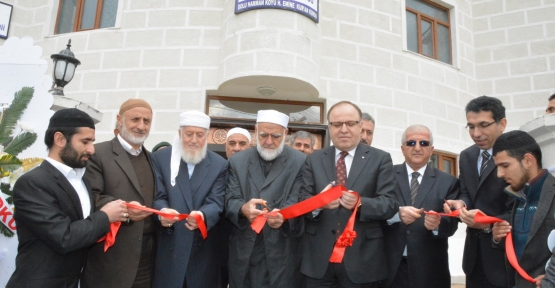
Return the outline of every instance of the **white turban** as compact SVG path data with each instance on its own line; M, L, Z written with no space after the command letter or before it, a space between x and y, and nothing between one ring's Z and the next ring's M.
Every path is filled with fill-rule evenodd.
M257 116L257 123L263 122L277 124L285 128L287 128L289 120L289 116L275 110L259 110Z
M237 127L230 129L227 134L226 139L230 137L231 135L236 134L241 134L248 138L249 144L251 141L251 136L249 132L245 129Z
M210 125L210 117L203 113L198 111L188 111L181 113L179 116L179 127L188 126L200 127L202 128L209 129Z
M198 111L186 111L179 115L179 127L190 126L203 128L208 130L210 127L210 117L203 113ZM173 141L170 163L171 186L175 186L175 180L178 174L181 161L182 151L182 143L179 135L175 135Z

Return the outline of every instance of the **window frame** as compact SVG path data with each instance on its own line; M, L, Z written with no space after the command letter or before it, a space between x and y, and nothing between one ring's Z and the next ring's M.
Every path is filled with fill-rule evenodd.
M69 33L99 29L100 28L100 24L102 13L103 4L104 0L98 0L96 9L95 22L93 28L84 29L80 29L82 23L84 7L84 0L77 0L72 31L68 32ZM56 35L65 34L67 33L58 33L59 23L62 9L64 1L70 1L68 0L59 0L58 7L55 29L54 30Z
M441 171L445 172L443 169L443 160L447 160L447 161L451 162L451 170L450 174L458 178L458 168L457 161L458 155L451 153L438 151L434 151L431 156L436 155L438 158L438 167L434 167ZM433 162L430 158L430 161L433 165Z
M405 4L405 15L406 11L410 12L416 15L417 34L418 46L418 52L413 51L408 49L408 45L406 46L407 50L421 55L441 62L449 65L453 65L454 61L453 56L453 35L451 23L451 13L450 9L439 4L428 0L421 0L421 1L431 5L446 12L447 12L447 22L438 19L414 9L409 7ZM438 28L437 27L438 23L448 28L449 36L449 44L450 61L449 63L441 61L439 58L439 49L437 33ZM433 57L431 57L422 53L422 20L426 21L431 22L432 26L432 33ZM407 24L408 22L406 14L404 17ZM409 33L407 29L405 33ZM408 36L406 34L405 41Z

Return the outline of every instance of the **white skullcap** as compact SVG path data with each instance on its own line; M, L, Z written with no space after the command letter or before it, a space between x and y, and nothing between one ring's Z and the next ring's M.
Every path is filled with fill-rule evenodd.
M248 141L251 142L251 136L249 132L245 129L237 127L235 127L228 131L226 138L226 139L230 137L231 135L236 134L241 134L247 137Z
M202 128L209 129L210 125L210 117L203 113L198 111L188 111L181 113L179 116L179 127L188 126L200 127Z
M264 122L277 124L285 128L287 128L289 120L289 116L275 110L259 110L257 116L257 123Z

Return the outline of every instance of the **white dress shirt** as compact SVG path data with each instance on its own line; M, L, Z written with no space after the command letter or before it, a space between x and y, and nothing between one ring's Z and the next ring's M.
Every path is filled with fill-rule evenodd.
M86 218L90 215L91 207L90 195L82 179L85 172L86 168L72 168L49 157L44 158L63 174L70 183L77 193L80 200L83 213L83 218Z

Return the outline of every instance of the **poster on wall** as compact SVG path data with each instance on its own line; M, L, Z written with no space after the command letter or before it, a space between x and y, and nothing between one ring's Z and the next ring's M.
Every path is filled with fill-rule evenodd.
M3 39L7 39L11 18L13 7L12 5L6 3L0 2L0 38Z
M290 10L299 13L308 17L314 21L318 23L319 20L318 5L319 0L236 0L235 11L235 15L247 11L257 9L281 9Z

